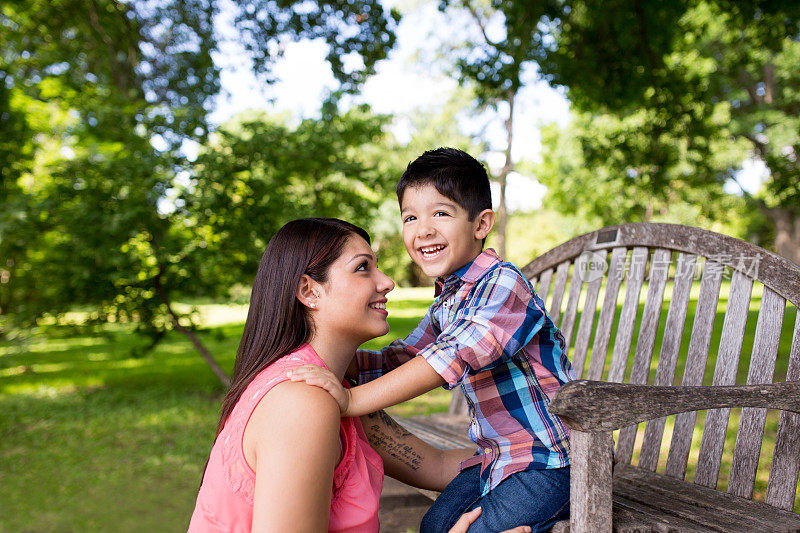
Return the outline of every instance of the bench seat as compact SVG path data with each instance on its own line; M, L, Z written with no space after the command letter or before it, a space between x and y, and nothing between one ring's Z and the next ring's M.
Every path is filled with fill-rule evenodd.
M744 533L761 532L781 532L800 531L800 516L763 503L734 496L717 490L624 464L616 464L613 478L613 517L614 531L625 532L665 532L682 531ZM568 529L557 529L553 531L568 531Z
M800 516L763 503L736 497L720 491L625 464L616 464L613 478L613 531L623 533L721 532L732 533L776 532L800 532ZM468 422L463 416L443 413L426 416L419 416L398 420L404 427L435 447L443 449L473 445L466 436ZM569 522L565 521L558 524L552 529L553 533L565 533L569 531ZM422 491L434 500L438 493L432 491Z

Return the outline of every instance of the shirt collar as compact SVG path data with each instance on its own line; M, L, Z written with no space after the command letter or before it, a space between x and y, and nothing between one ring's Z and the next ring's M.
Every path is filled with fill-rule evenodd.
M436 279L435 286L435 296L439 295L444 285L456 279L460 279L465 282L474 282L481 278L492 266L499 262L499 257L493 248L487 248L474 259L453 273L445 277L440 277Z

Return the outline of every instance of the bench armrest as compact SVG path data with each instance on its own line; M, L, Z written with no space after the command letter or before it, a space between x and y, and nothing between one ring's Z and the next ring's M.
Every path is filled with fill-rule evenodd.
M736 407L756 407L778 409L800 413L800 382L788 382L758 385L736 386L669 386L635 385L584 380L568 382L559 389L548 407L549 411L559 416L571 428L587 432L599 432L610 431L645 421L677 413L717 408Z

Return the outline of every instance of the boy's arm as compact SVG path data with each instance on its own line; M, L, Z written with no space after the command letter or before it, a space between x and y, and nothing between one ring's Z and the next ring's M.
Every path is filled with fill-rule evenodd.
M375 379L404 364L415 357L420 350L436 340L436 334L433 327L429 310L412 332L403 339L398 339L379 351L357 350L355 360L355 365L351 365L346 375L350 378L357 378L359 384L366 383Z
M370 382L351 389L344 389L334 374L328 370L315 365L305 365L288 371L287 376L293 381L304 381L309 384L323 388L333 396L339 405L342 416L362 416L405 401L425 393L445 383L441 376L422 358L416 357L393 371Z
M445 384L444 380L427 361L420 357L415 357L392 371L374 380L350 389L350 403L346 416L362 416L403 402L423 394Z

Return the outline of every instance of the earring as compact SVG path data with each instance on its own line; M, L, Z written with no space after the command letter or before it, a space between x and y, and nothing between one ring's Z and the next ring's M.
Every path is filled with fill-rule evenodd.
M314 308L316 307L316 303L314 302L310 302L309 305L309 307L313 309Z

